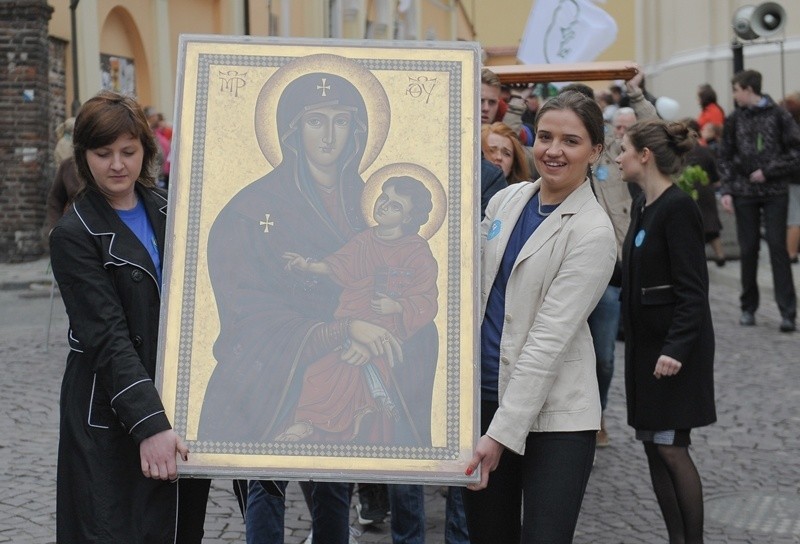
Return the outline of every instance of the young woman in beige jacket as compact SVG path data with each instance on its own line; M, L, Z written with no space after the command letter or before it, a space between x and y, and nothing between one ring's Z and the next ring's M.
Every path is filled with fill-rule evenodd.
M532 183L518 183L496 194L488 205L481 227L482 274L481 387L481 434L467 473L480 469L482 479L464 492L470 538L472 543L497 542L571 542L592 464L601 413L592 340L586 320L608 284L616 258L616 244L612 224L593 194L586 172L604 149L603 115L595 102L579 93L567 91L543 104L536 118L535 166L542 178Z

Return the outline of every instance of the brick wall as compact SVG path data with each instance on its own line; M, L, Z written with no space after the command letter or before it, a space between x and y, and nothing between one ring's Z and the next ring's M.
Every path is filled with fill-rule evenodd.
M48 191L55 175L56 168L52 151L54 150L57 142L56 129L67 117L66 106L66 64L67 42L58 38L50 37L48 42L49 52L49 71L48 75L49 87L49 124L48 128L49 144L48 148L49 154L46 163L46 170L42 190Z
M34 259L43 253L40 234L44 216L45 187L48 181L47 174L53 170L47 166L52 162L50 93L48 24L52 11L46 0L0 0L0 106L0 262L16 262Z

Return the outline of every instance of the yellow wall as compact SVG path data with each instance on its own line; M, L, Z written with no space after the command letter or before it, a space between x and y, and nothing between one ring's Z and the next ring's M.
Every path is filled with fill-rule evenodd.
M471 8L474 8L475 20L476 39L484 48L518 46L532 5L531 0L506 0L501 2L482 0L473 1Z
M244 0L139 0L124 2L120 0L80 0L78 7L78 35L80 98L85 100L100 88L99 61L95 52L134 58L137 93L141 103L154 105L170 117L173 106L171 97L174 92L179 38L180 34L244 34ZM269 15L270 9L278 24L273 34L279 35L287 19L290 37L324 37L329 32L324 0L291 0L288 4L278 0L250 0L250 35L269 36ZM472 15L469 8L463 11L454 0L439 0L440 4L454 7L455 11L444 9L426 0L416 3L421 12L422 39L430 31L440 40L473 40L472 25L465 17ZM50 34L68 42L66 69L67 103L71 104L73 97L72 36L70 25L69 0L51 0L50 5L55 9L49 24ZM288 18L281 16L282 5L288 5L292 8ZM166 22L158 20L160 12L165 14Z
M117 54L134 58L136 67L137 91L142 102L155 105L166 113L171 113L172 105L167 98L174 88L179 34L227 34L244 33L243 23L244 12L243 0L138 0L134 3L114 0L83 0L78 12L95 2L97 7L98 35L101 53ZM436 3L422 0L416 4L420 10L421 40L433 35L439 40L477 40L493 54L486 59L487 64L516 64L515 53L531 7L531 0L504 0L500 11L497 3L484 0L440 0ZM632 59L635 46L633 24L634 0L610 0L602 6L619 22L619 39L599 59ZM323 37L327 31L322 0L292 0L289 21L289 35L297 37ZM269 9L278 22L275 34L280 34L282 26L281 0L250 0L250 34L264 36L269 35ZM70 42L69 0L51 0L54 11L50 24L51 34ZM157 24L153 24L160 4L166 12L168 28L160 46ZM71 103L72 87L71 55L67 57L67 96ZM115 8L122 9L126 16L109 16Z
M599 4L599 6L611 15L617 23L618 31L616 40L611 46L598 56L597 60L626 60L635 61L636 40L635 21L636 14L633 0L609 0L604 4Z

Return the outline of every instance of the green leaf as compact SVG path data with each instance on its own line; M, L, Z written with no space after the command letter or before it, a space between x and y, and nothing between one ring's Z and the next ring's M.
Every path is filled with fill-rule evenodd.
M707 173L699 165L691 165L684 168L680 175L676 180L676 184L683 190L690 195L693 199L697 200L698 196L696 185L707 186L709 183L709 178Z

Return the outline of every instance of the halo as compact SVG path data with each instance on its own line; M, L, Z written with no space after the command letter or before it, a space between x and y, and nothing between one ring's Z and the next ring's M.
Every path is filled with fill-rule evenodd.
M267 79L260 92L256 103L254 120L256 136L262 152L269 163L274 167L282 161L282 155L275 112L280 98L286 86L299 76L315 72L322 72L337 75L349 81L358 89L365 103L368 122L368 131L364 154L359 167L359 173L363 173L374 161L380 152L386 140L390 125L390 110L388 97L382 85L371 72L351 59L331 54L316 54L294 59L280 68Z
M431 193L433 207L427 222L420 227L419 235L427 240L431 238L439 229L443 223L447 213L447 198L442 184L434 174L422 166L411 163L393 163L376 170L367 180L361 199L362 212L369 226L375 226L376 222L372 218L374 204L381 192L384 182L392 177L401 176L410 176L419 180Z

